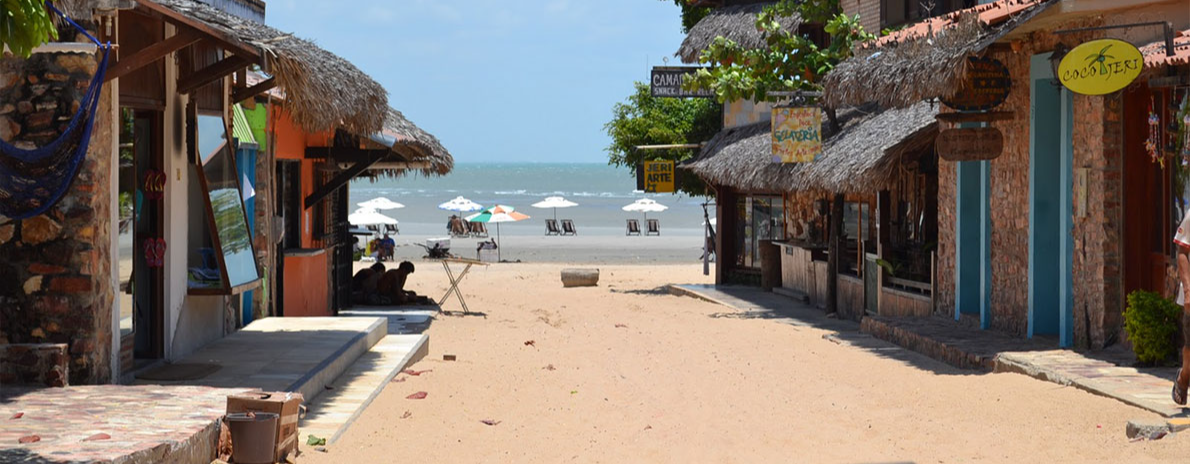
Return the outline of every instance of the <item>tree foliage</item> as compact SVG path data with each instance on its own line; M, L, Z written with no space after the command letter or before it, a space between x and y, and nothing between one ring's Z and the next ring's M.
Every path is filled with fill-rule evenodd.
M679 162L697 155L697 149L635 150L635 146L646 145L679 144L695 144L707 141L721 129L721 106L710 99L652 97L648 83L636 82L634 93L624 102L615 104L613 108L613 119L603 127L613 141L607 148L610 165L629 168L635 176L636 165L646 160L673 160ZM682 192L692 195L706 195L705 186L693 176L683 176L677 188Z
M674 4L681 9L682 34L688 34L691 28L710 12L710 8L706 7L695 7L690 5L690 0L672 0Z
M43 0L0 0L0 48L6 46L16 55L27 59L31 54L33 49L51 40L57 39L57 31L48 13Z
M875 38L859 25L859 15L852 17L838 13L838 0L783 0L778 4L767 7L757 17L755 24L765 35L767 47L759 49L748 49L733 41L722 37L717 37L699 58L700 63L711 66L700 70L685 84L688 89L711 89L722 102L742 99L756 101L775 101L768 92L806 90L821 90L818 81L841 61L849 57L855 44ZM808 38L783 29L779 20L796 13L809 22L825 22L824 29L830 36L829 46L821 47Z

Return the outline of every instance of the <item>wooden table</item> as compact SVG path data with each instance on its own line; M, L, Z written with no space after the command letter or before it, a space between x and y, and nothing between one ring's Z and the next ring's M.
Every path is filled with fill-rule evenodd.
M451 285L439 302L440 308L446 301L453 291L462 305L464 314L470 313L460 289L459 285L472 266L475 265L488 266L489 264L481 261L464 258L445 258L439 259L443 265L450 281ZM456 276L450 266L451 263L466 264L465 268Z

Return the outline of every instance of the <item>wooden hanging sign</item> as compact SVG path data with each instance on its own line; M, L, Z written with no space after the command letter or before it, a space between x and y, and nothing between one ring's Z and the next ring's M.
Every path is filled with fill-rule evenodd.
M998 128L985 127L983 128L968 128L950 129L940 132L936 140L935 149L941 158L952 162L967 161L989 160L997 158L1003 151L1004 140L1001 132Z
M943 103L949 107L961 111L986 111L1001 105L1006 99L1011 91L1012 81L1008 68L1000 61L990 58L973 58L968 58L968 68L957 92L951 97L942 99Z

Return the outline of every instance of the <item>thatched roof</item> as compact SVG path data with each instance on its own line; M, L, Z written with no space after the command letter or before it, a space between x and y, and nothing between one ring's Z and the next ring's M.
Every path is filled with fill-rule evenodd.
M830 105L841 106L875 102L886 108L904 108L926 99L952 97L966 73L969 57L976 56L997 40L1059 1L1057 0L1001 0L991 4L982 5L924 21L898 33L857 47L853 57L837 65L823 80L825 102Z
M423 130L407 119L400 111L389 108L383 130L370 136L369 139L373 142L389 148L405 157L410 162L429 162L428 167L421 169L421 173L427 176L432 175L443 175L449 173L453 168L453 157L440 142L436 137ZM403 173L392 170L382 170L382 174L395 176Z
M155 3L209 27L260 51L267 71L277 79L278 84L286 93L287 105L296 123L309 133L339 128L358 134L372 133L382 129L388 109L387 93L381 85L347 61L309 41L260 23L235 16L195 0L139 0L140 3Z
M682 165L710 183L746 191L763 192L819 191L826 192L868 192L889 187L894 180L903 154L913 153L932 144L937 131L936 108L924 102L907 109L882 111L871 105L839 111L838 115L842 128L838 134L829 135L828 124L824 122L823 134L828 136L823 145L822 159L812 163L786 164L771 162L771 122L763 122L722 131L706 144L697 158Z
M748 49L759 49L767 47L764 33L756 28L755 22L758 14L767 6L775 4L770 2L731 6L714 9L691 29L676 54L685 64L698 63L699 55L718 37L724 37L733 41ZM780 19L784 29L794 32L801 23L800 17L794 15Z

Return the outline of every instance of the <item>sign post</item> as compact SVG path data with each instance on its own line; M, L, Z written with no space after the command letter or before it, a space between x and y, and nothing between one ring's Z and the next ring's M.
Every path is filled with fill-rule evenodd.
M1143 72L1144 60L1142 53L1130 43L1116 39L1103 39L1086 42L1074 48L1063 57L1058 68L1057 77L1066 88L1073 92L1086 95L1105 95L1121 90L1133 82Z
M704 89L694 92L686 91L682 87L685 77L693 74L700 68L696 67L666 67L652 67L650 82L651 96L656 97L666 97L683 98L687 97L704 98L713 98L714 94L710 89Z
M671 193L675 192L674 160L652 160L643 162L644 184L644 191L648 193Z

